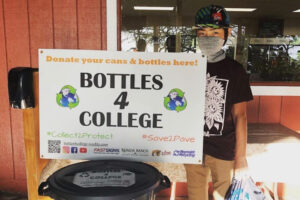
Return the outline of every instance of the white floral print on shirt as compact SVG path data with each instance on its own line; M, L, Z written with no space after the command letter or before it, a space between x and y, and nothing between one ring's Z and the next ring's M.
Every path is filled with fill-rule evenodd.
M206 89L205 116L205 124L204 135L207 136L218 136L222 135L223 128L224 126L225 110L225 106L227 91L229 80L223 79L218 79L217 76L212 76L212 78L208 72L207 77Z

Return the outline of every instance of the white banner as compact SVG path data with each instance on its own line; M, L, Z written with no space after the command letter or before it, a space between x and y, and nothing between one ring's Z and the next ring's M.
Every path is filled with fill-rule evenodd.
M206 75L206 59L199 54L154 53L113 52L105 51L83 50L67 50L39 49L40 135L40 153L42 158L65 159L85 159L89 160L106 159L116 159L176 163L202 163L204 110Z

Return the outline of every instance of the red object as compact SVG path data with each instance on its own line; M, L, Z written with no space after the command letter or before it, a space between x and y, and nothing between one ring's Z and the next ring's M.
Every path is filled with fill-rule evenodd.
M218 21L222 21L222 17L221 13L213 13L212 15L213 19Z
M0 126L0 190L16 192L26 192L26 177L25 152L23 122L23 115L21 110L10 109L9 103L7 83L7 73L11 68L19 66L27 66L38 67L38 48L54 48L91 49L95 50L106 49L107 45L106 23L106 0L78 0L75 4L73 0L60 1L58 0L2 0L0 4L1 15L0 16L0 114L1 121ZM119 38L121 38L121 28L119 31ZM122 2L118 0L119 8Z
M63 146L63 153L68 154L70 153L70 147L68 146Z
M87 148L80 148L80 153L87 153Z

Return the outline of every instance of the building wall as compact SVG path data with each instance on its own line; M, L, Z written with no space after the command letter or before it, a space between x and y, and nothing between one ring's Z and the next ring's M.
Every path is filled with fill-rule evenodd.
M249 102L247 110L248 114L248 123L279 123L287 127L300 133L300 93L299 97L295 96L291 97L283 96L255 96L253 101Z
M254 101L248 103L248 122L265 123L280 123L300 133L300 119L296 116L300 116L300 107L299 109L300 101L300 93L298 97L287 97L279 96L275 97L270 96L256 97L255 96ZM232 24L236 24L241 25L246 27L246 34L248 35L255 36L259 31L259 20L252 18L232 18ZM288 18L284 20L284 26L283 35L300 35L300 28L298 20L292 18Z
M10 108L8 99L7 78L7 74L10 69L15 67L22 66L38 68L38 48L88 49L106 49L106 0L12 0L1 0L0 5L0 107L0 190L5 190L22 192L26 192L25 156L24 151L23 122L22 111ZM249 122L274 123L281 123L295 130L300 130L299 116L300 114L300 101L299 97L255 97L254 101L248 102L248 116Z
M300 36L300 32L299 19L286 19L284 23L284 35L296 35Z
M24 151L23 124L22 111L10 108L8 99L7 78L7 74L10 69L15 67L22 66L38 68L38 48L86 49L106 49L106 0L23 0L4 0L0 2L0 8L1 12L0 17L0 120L0 190L5 190L26 192L25 156Z

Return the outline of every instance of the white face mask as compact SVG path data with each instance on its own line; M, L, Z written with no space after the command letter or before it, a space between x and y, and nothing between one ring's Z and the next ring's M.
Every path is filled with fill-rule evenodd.
M211 56L215 54L221 50L225 41L221 38L216 36L200 36L202 37L197 37L198 41L198 44L200 49L203 54L207 56Z

